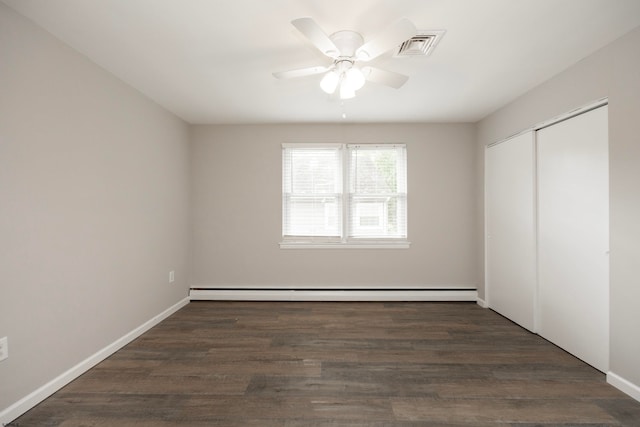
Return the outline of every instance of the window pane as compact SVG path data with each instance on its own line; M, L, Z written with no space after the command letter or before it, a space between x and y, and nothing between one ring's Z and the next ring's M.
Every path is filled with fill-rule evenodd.
M405 191L404 188L404 149L396 147L388 148L370 148L359 146L354 146L350 151L351 192L361 194L391 194Z
M285 191L297 194L333 194L341 192L340 188L341 184L340 175L341 166L339 152L337 149L328 150L318 149L288 149L288 160L290 170L287 182L288 186Z
M340 236L341 225L339 220L341 215L341 204L339 198L317 198L309 197L305 198L295 197L290 197L288 203L290 217L284 235L295 236Z

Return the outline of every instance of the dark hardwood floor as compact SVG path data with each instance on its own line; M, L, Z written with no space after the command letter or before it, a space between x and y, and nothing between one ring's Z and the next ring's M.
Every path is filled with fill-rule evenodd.
M543 425L640 426L640 404L606 383L604 375L543 339L528 332L495 313L471 303L314 303L282 302L193 302L16 420L14 426L286 426L440 426Z

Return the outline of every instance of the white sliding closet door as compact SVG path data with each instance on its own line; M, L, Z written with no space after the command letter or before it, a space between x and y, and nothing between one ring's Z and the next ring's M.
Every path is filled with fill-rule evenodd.
M600 370L608 371L609 337L609 261L608 256L609 230L608 175L608 108L604 106L537 131L538 167L538 262L540 335L546 338Z
M536 282L535 270L534 166L533 132L528 132L503 142L489 147L486 152L485 195L486 206L487 252L487 301L490 308L530 330L534 331L534 310Z

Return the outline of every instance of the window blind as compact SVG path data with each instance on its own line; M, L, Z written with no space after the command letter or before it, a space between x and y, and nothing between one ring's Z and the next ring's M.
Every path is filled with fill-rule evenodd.
M283 187L283 236L334 237L340 238L342 234L342 213L343 209L342 198L342 151L340 146L319 147L311 145L307 147L298 145L294 147L283 147L283 175L282 179Z
M362 145L347 145L349 159L348 224L348 236L355 238L407 238L407 195L406 146L402 144L386 144L382 145L364 144Z

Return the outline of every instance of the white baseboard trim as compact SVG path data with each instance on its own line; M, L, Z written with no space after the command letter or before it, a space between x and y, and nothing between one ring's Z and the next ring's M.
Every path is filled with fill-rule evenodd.
M614 373L610 371L606 375L607 384L608 383L627 394L636 400L640 402L640 386L633 383Z
M78 377L159 323L186 305L191 301L188 296L122 337L115 341L39 388L0 412L0 425L4 426L17 418Z
M190 292L190 300L230 300L255 301L396 301L477 301L477 290L473 288L439 288L435 289L410 287L401 289L366 289L360 288L308 289L298 288L300 289L235 288L231 289L223 287L219 288L192 288Z
M488 303L484 300L478 297L477 299L477 303L480 307L484 308L488 308L489 307Z

